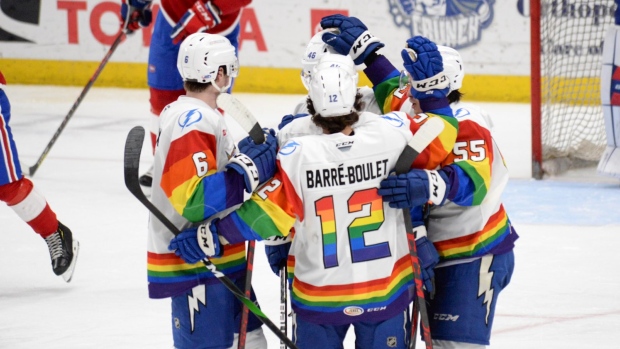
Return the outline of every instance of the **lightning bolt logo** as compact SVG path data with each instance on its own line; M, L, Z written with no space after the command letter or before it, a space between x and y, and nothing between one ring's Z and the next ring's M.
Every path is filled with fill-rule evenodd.
M198 111L198 107L194 109L188 110L184 112L179 116L177 121L179 126L182 128L185 128L190 126L200 121L203 117L200 111Z
M188 294L187 296L189 315L190 313L191 332L193 333L195 326L195 314L200 312L199 307L200 303L206 306L206 289L204 284L196 286L192 290L192 295Z
M484 295L483 304L486 304L486 310L485 322L488 326L488 319L490 314L491 304L493 299L494 291L491 286L494 273L490 269L493 259L493 255L489 255L482 257L480 266L479 289L478 293L478 297Z

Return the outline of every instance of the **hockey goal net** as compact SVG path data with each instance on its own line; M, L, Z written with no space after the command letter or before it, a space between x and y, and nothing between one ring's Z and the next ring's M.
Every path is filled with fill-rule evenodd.
M614 22L615 5L613 0L532 0L531 5L532 104L533 178L542 178L543 174L555 175L575 167L595 166L604 151L606 143L606 136L600 96L600 80L602 49L606 31Z

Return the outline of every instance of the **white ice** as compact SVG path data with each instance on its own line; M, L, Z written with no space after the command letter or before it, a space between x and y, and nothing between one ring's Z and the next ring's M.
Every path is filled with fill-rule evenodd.
M134 125L148 126L149 108L147 90L92 88L33 178L35 185L82 245L73 281L68 284L52 273L46 245L9 207L0 206L0 348L15 349L45 348L172 348L169 301L148 299L146 277L146 237L147 211L126 189L123 178L123 151L126 134ZM620 348L620 252L620 181L599 178L591 172L583 171L568 177L539 181L524 179L512 179L504 195L505 204L520 236L516 244L516 269L511 283L499 298L490 348L516 349L533 348L559 349L582 348ZM24 169L34 164L80 93L81 87L9 86L8 92L13 107L11 123ZM279 280L268 267L262 244L257 243L253 283L262 308L274 323L279 323ZM235 94L254 112L264 126L275 127L281 116L288 113L302 96ZM517 118L530 111L527 104L483 104L493 114ZM150 145L145 143L142 155L142 172L151 164ZM279 348L279 340L264 327L271 348ZM232 126L236 138L243 136L241 128ZM346 348L353 348L353 338L349 335ZM529 132L514 124L515 132Z

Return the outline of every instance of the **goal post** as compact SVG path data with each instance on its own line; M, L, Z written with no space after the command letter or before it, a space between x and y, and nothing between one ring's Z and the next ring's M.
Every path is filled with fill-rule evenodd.
M614 24L614 14L616 7L614 0L530 0L531 38L531 91L532 125L532 176L539 180L545 175L555 175L572 168L595 166L600 159L606 146L606 135L601 102L600 86L601 62L604 40L607 29Z

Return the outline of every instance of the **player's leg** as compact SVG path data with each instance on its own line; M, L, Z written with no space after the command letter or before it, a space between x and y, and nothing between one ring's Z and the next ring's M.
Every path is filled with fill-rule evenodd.
M199 285L188 291L184 295L172 297L172 321L174 346L178 349L215 349L236 348L235 334L238 333L241 307L239 302L229 289L219 283L208 285ZM267 343L261 328L262 323L251 314L248 324L248 331L246 339L246 347L254 349L267 349ZM237 285L244 281L236 281ZM252 300L256 300L252 292Z
M172 297L172 327L174 347L178 349L222 349L229 348L233 342L235 329L234 302L234 297L226 287L220 284L207 285L200 285L196 286L182 295Z
M185 94L183 87L183 82L178 72L176 64L180 44L173 44L170 35L172 28L163 15L161 10L157 16L154 26L149 51L147 74L147 78L150 94L150 107L151 114L149 126L153 151L154 151L157 134L159 131L159 116L163 108L167 105L173 102L181 95ZM140 177L140 183L145 187L150 187L152 182L152 166L147 172Z
M409 322L410 324L408 308L403 311L403 312L389 319L379 322L363 322L354 324L356 340L356 349L391 349L395 348L399 349L403 349L407 348L408 340L407 341L410 330Z
M293 311L292 324L292 340L300 349L319 348L343 349L343 343L350 325L324 325L307 322L297 317Z
M511 251L500 255L488 255L471 262L435 268L435 274L436 294L429 304L430 325L434 347L440 349L481 349L489 345L495 309L499 293L509 284L514 268L514 255Z
M51 209L46 200L34 187L33 182L23 176L17 150L9 124L10 116L10 104L4 91L0 89L0 145L0 155L2 159L0 166L0 201L4 202L38 234L45 240L48 246L54 273L63 277L68 283L71 279L78 253L79 243L73 240L71 231L57 220L55 212Z

